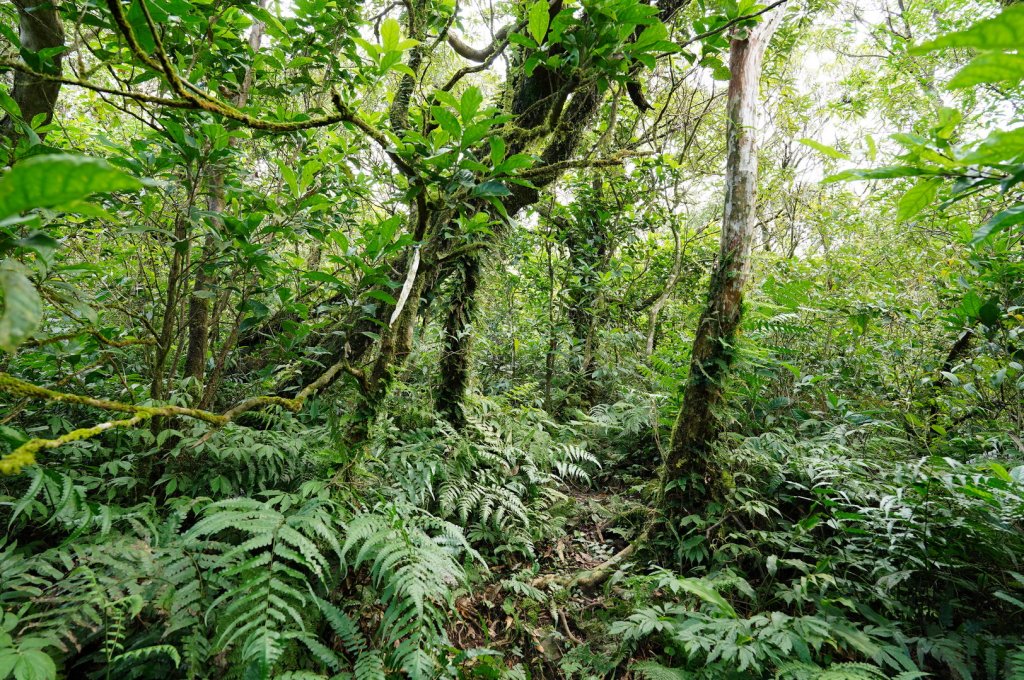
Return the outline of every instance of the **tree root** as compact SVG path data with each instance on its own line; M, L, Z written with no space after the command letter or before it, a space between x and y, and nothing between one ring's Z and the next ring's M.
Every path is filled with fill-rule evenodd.
M617 569L620 564L630 557L647 542L652 525L648 525L640 535L626 547L601 564L589 570L569 575L549 574L537 577L531 581L531 585L541 589L551 586L556 586L570 589L577 588L584 590L591 590L598 587L608 580Z

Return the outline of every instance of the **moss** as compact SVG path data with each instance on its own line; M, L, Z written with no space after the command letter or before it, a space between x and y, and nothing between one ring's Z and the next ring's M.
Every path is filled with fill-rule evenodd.
M0 459L0 474L17 474L24 466L35 464L35 454L42 449L55 448L68 443L93 437L109 429L129 427L157 417L185 417L197 419L219 427L227 424L243 413L273 405L279 406L293 412L299 412L308 397L323 386L320 380L305 388L295 399L276 396L260 396L245 401L223 414L216 414L205 410L167 405L161 406L140 406L47 389L18 379L6 373L0 372L0 392L31 399L60 402L92 407L108 411L133 414L131 418L105 422L88 428L80 428L54 439L32 439Z
M129 427L153 417L155 413L140 414L131 418L122 420L105 422L91 427L77 429L54 439L33 439L20 446L11 453L0 458L0 474L10 475L19 473L23 467L35 464L36 460L36 453L44 449L55 448L71 442L85 440L98 435L107 430L123 427Z

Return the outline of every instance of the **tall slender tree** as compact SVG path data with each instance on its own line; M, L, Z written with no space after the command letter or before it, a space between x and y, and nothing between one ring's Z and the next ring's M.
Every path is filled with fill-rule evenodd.
M731 42L730 69L731 74L727 108L727 159L724 209L718 261L711 277L707 300L698 325L682 405L676 420L666 461L662 487L664 508L668 520L706 506L721 496L726 485L724 475L713 455L713 444L722 430L714 409L723 401L725 381L735 355L736 335L741 320L744 289L749 277L751 246L756 220L756 188L758 171L756 133L759 86L765 50L781 20L782 11L776 10L751 31L735 34Z

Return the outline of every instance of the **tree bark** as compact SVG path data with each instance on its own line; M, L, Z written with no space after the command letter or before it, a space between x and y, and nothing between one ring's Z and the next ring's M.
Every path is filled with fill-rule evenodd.
M436 400L437 411L457 429L461 429L465 424L464 401L468 388L471 364L471 326L476 305L476 294L482 272L482 263L479 256L472 253L460 259L457 272L452 282L451 302L443 331L443 345L440 367L441 380Z
M724 473L714 458L712 446L722 430L714 410L723 401L725 381L735 354L736 335L741 319L744 288L749 277L751 245L754 228L757 175L756 130L759 83L765 49L781 18L781 12L776 12L752 30L748 38L734 37L731 44L730 68L731 76L728 96L727 151L724 213L720 241L720 255L711 279L707 301L697 329L682 405L675 423L662 481L663 509L669 522L694 512L701 512L712 502L722 497L727 486Z
M202 251L189 301L188 320L188 344L185 362L185 374L193 378L201 385L205 377L206 360L209 349L211 317L208 296L216 281L208 268L215 255L216 248L213 235L208 235ZM226 208L225 191L225 169L215 165L209 169L207 181L208 191L208 210L215 215L213 223L219 227L222 222L220 215ZM253 83L253 65L249 64L238 90L232 98L232 103L241 109L247 105ZM260 48L266 25L261 21L255 21L250 29L248 43L254 59ZM206 389L200 388L199 404L212 400L215 394L206 394ZM269 0L261 0L260 7L265 9ZM228 142L230 147L236 144L235 138L231 137Z
M19 37L22 49L37 53L42 50L63 47L65 39L64 31L56 3L48 0L14 0L19 19ZM11 95L20 109L22 121L28 126L38 114L44 114L43 126L51 121L57 101L61 82L45 79L16 70ZM5 116L0 123L0 135L13 141L18 136L17 123L11 116ZM62 56L58 54L52 57L53 74L58 75L62 72Z

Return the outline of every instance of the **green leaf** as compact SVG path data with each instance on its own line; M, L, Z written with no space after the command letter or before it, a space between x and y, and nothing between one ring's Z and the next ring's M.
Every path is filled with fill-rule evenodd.
M248 14L264 25L271 36L277 38L282 38L286 36L286 29L279 19L263 7L257 4L251 5L243 5L237 6L240 10Z
M542 44L547 32L549 25L549 8L547 0L538 0L530 6L528 13L528 31L538 45Z
M28 276L28 269L11 259L0 263L0 291L3 295L3 308L0 312L0 349L12 352L38 328L42 315L42 303L38 293Z
M0 109L5 111L14 118L19 119L21 118L21 111L19 106L15 100L11 98L6 88L7 87L0 86Z
M57 670L54 662L46 653L36 649L28 649L20 648L19 653L19 658L13 670L15 680L52 680L56 678Z
M501 182L492 180L476 185L472 191L472 195L480 197L500 197L510 195L510 190Z
M859 180L882 179L928 175L934 173L927 169L907 166L885 166L880 168L866 169L849 169L827 177L822 180L824 184L842 181L854 181Z
M493 166L498 166L504 159L506 151L506 145L503 139L499 136L496 135L489 138L490 150L490 158Z
M143 186L142 181L110 166L103 160L85 157L59 154L34 156L15 164L11 170L0 179L0 219L34 208L51 208L101 192L137 190Z
M638 50L650 49L658 43L667 39L668 35L667 29L661 21L657 21L644 29L634 44L634 48Z
M534 158L526 154L515 154L495 167L495 174L505 174L533 166Z
M849 160L849 155L839 151L833 147L821 143L808 138L803 138L797 141L820 152L831 158L843 160Z
M461 137L461 127L456 116L452 112L441 106L431 106L431 113L442 129L452 137L457 139Z
M993 132L981 142L973 151L962 158L961 162L968 164L996 164L1024 156L1024 126L1013 130Z
M383 51L394 51L398 49L401 36L400 26L397 20L389 18L382 22L380 29Z
M978 319L985 325L989 327L994 327L998 322L1001 316L999 304L995 299L990 299L978 309Z
M483 101L483 95L478 87L473 86L466 89L462 96L460 104L460 111L463 122L468 123L472 121Z
M950 47L970 47L987 50L1010 49L1017 50L1024 42L1024 6L1017 5L1005 8L997 17L983 20L964 30L945 35L910 49L911 53L917 54Z
M331 284L332 285L344 287L345 285L341 280L334 276L325 272L317 271L309 271L304 274L305 278L313 281Z
M1024 204L1020 204L1002 211L994 216L977 229L973 236L972 242L976 244L987 238L991 235L999 232L1008 227L1024 223Z
M917 215L931 205L934 201L942 180L938 178L921 179L908 191L901 197L898 203L897 217L898 221L905 221Z
M1024 80L1024 55L993 52L977 56L956 74L947 85L947 89L962 89L985 83L999 83L1009 81L1012 85Z
M141 4L141 0L132 0L126 16L139 45L145 50L150 53L155 50L155 41L152 33L149 29ZM167 14L151 3L147 3L146 7L148 8L156 26L168 19Z
M383 291L374 289L365 293L366 296L376 299L391 305L396 305L397 301L394 297Z
M694 595L706 602L715 606L730 618L739 618L733 607L709 584L703 580L691 578L682 578L675 582L681 589Z

